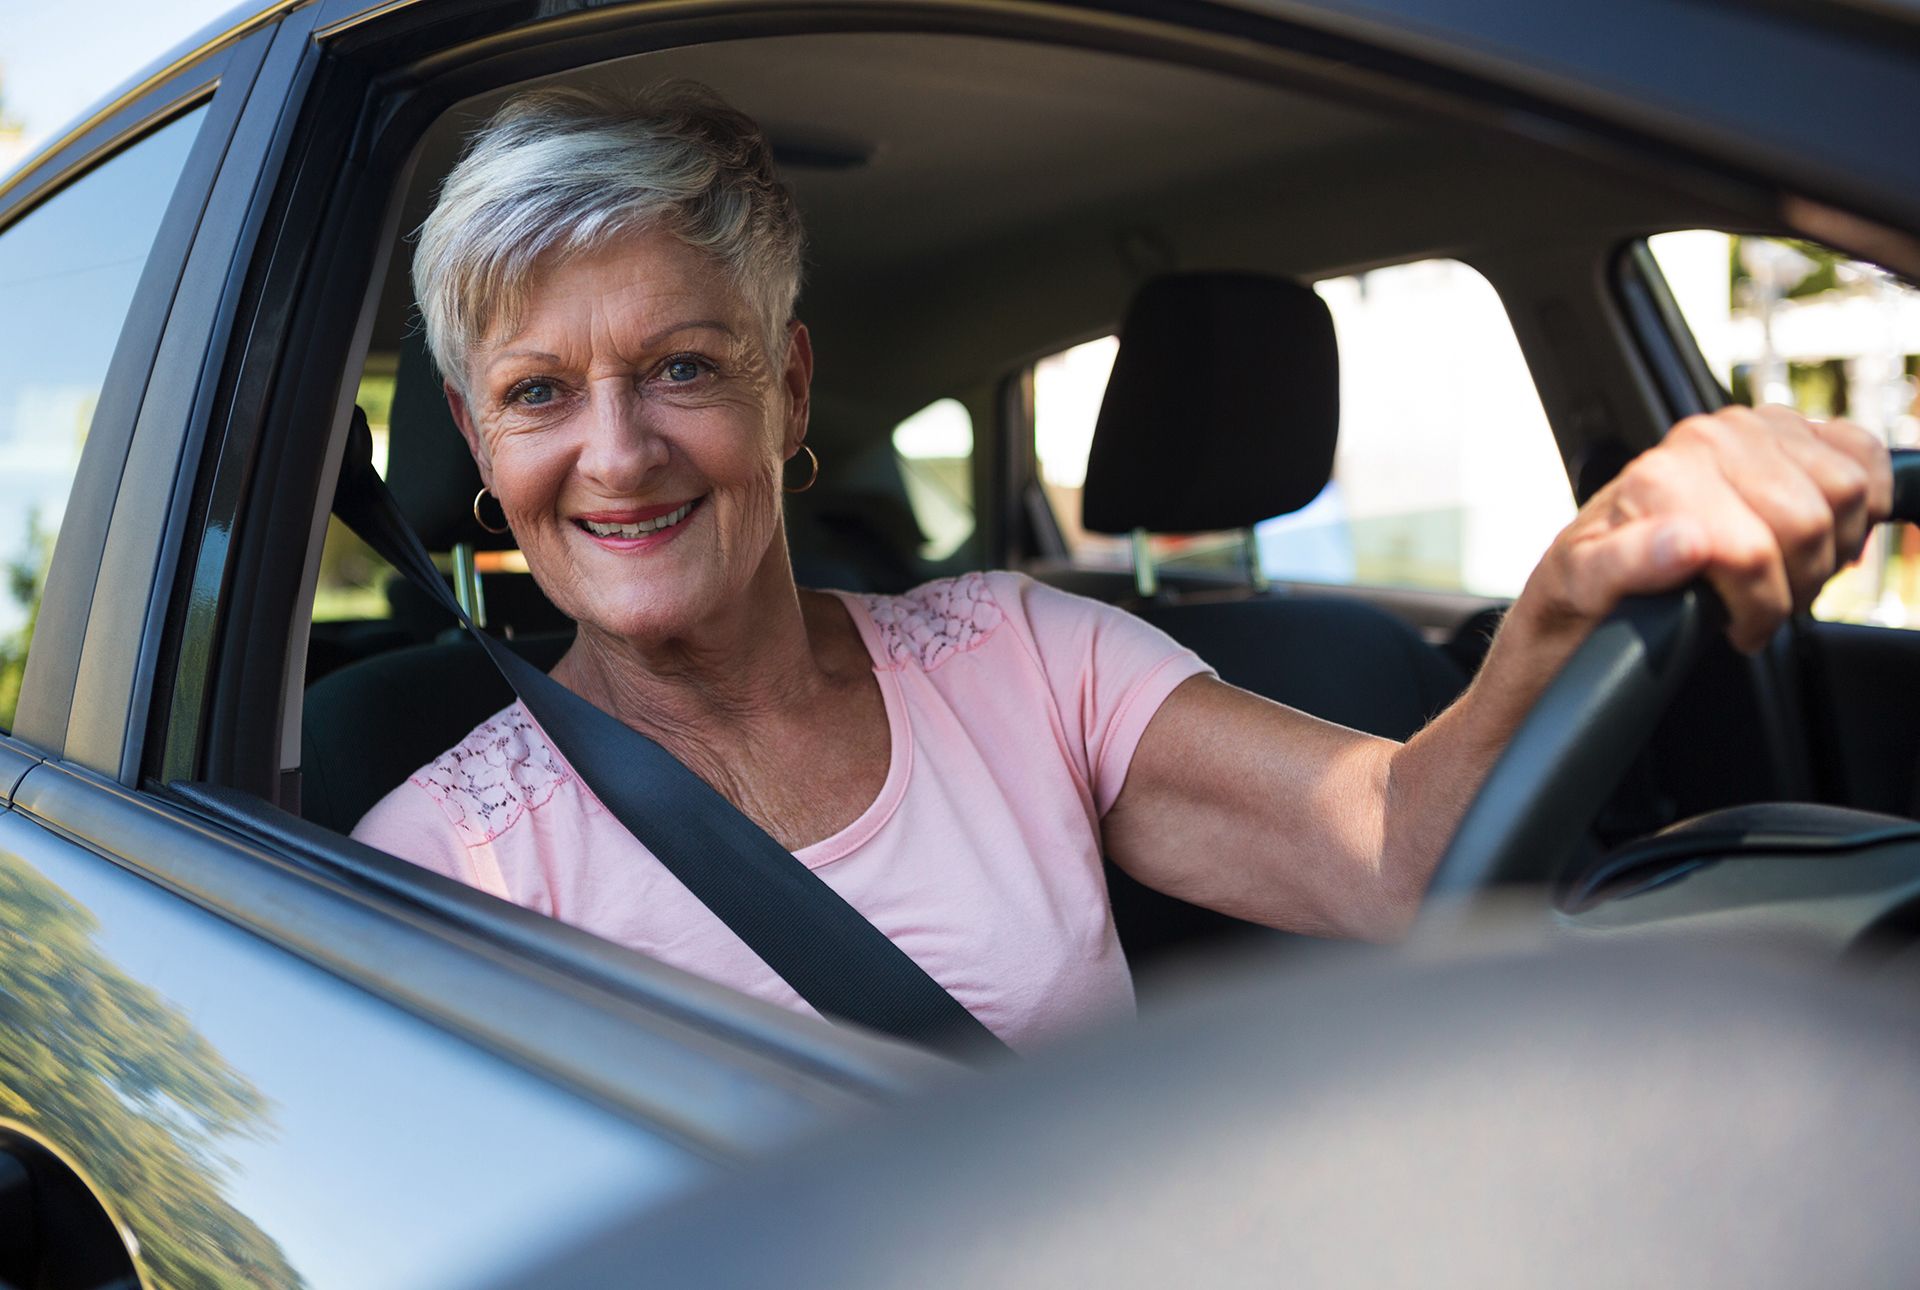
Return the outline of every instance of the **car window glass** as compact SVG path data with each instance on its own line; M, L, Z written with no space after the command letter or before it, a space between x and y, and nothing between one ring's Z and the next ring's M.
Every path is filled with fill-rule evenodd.
M145 262L203 116L197 109L123 150L0 232L0 569L5 579L0 601L0 729L11 729L34 621L63 512L115 346Z
M1895 447L1920 446L1920 291L1882 269L1809 242L1692 230L1654 236L1647 243L1711 371L1738 403L1780 403L1817 418L1847 417ZM1860 560L1839 572L1816 601L1812 613L1825 620L1920 628L1920 531L1910 527L1877 531Z
M954 555L974 532L975 522L972 486L973 426L965 405L948 397L927 405L898 424L891 437L910 504L924 539L920 554L927 561L942 561Z
M1456 260L1431 260L1323 280L1314 285L1332 313L1340 350L1342 414L1332 482L1304 509L1255 527L1262 566L1271 578L1292 581L1422 588L1498 596L1516 595L1542 552L1575 512L1571 488L1535 388L1499 297L1481 274ZM1108 336L1043 359L1034 369L1036 448L1043 483L1075 563L1124 569L1131 562L1127 540L1086 533L1080 528L1080 495L1088 450L1118 343ZM1242 554L1233 534L1153 538L1157 558L1164 567L1236 566Z
M390 619L393 612L385 589L394 570L336 518L330 517L324 541L312 615L313 622L364 622ZM371 433L373 467L384 479L388 460L390 416L397 372L397 356L391 353L369 353L354 400L366 415Z

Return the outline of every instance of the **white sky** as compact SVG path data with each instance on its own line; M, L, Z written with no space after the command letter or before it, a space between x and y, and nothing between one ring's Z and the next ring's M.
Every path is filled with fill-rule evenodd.
M0 0L0 110L23 126L27 149L51 136L134 73L213 20L236 8L233 0L86 0L80 3L59 3L54 0ZM0 160L0 173L10 168L10 160Z

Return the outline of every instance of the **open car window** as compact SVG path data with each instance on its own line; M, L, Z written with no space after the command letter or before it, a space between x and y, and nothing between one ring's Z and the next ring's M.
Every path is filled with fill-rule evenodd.
M1920 290L1886 270L1813 242L1690 229L1654 236L1647 243L1708 368L1735 403L1790 405L1811 418L1846 417L1896 447L1920 446ZM1861 558L1830 581L1812 609L1823 620L1920 629L1920 530L1907 526L1876 531Z

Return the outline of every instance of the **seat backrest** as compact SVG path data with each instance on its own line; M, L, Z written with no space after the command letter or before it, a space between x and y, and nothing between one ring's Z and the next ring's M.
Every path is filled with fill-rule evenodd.
M326 827L347 833L377 801L415 771L458 743L479 723L514 700L511 688L474 640L464 637L383 653L324 676L306 691L302 729L302 816ZM551 669L572 642L570 632L509 640L509 647L543 669Z
M1239 600L1142 605L1134 611L1201 655L1230 683L1352 729L1404 742L1459 695L1468 677L1453 660L1392 614L1358 600L1271 595Z

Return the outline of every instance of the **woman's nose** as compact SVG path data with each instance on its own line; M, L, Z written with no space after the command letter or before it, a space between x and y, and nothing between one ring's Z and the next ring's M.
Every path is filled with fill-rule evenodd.
M586 442L577 461L580 474L611 494L629 494L644 490L650 477L665 467L669 458L669 447L642 401L610 382L592 392Z

